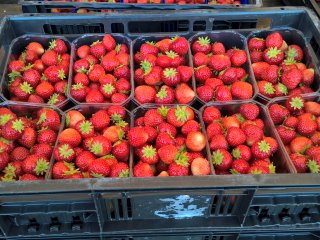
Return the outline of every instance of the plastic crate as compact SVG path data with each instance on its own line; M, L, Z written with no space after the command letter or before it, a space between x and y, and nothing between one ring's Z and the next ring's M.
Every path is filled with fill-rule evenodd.
M320 18L320 2L317 0L283 0L284 4L292 6L304 6L308 7L314 11Z
M133 9L164 10L175 10L198 9L215 9L213 8L221 9L225 8L236 9L257 8L262 6L262 0L241 0L241 5L228 5L208 4L209 0L204 0L202 4L165 4L165 0L161 0L159 4L149 4L125 3L124 0L119 0L118 3L98 2L90 2L56 1L45 1L41 0L37 1L31 0L20 0L19 3L22 7L22 11L25 13L47 13L61 11L75 13L84 9L85 11L88 10L93 12L114 11L120 11Z
M19 232L15 221L0 222L2 234L14 239L19 236L34 239L39 235L47 239L54 238L58 239L62 236L76 238L82 236L95 236L102 233L106 238L116 235L121 237L125 233L124 240L134 234L144 236L148 230L160 234L164 232L175 232L186 233L186 228L198 232L202 231L208 234L222 229L226 231L237 230L244 226L247 214L253 201L261 189L270 189L264 196L270 199L277 195L281 196L281 189L287 189L298 198L303 198L316 192L313 188L319 186L320 176L312 174L291 175L287 174L272 175L222 176L192 177L163 178L140 179L136 178L120 179L49 180L38 183L33 182L19 183L0 183L0 208L4 212L3 219L9 220L13 216L18 219L25 219L24 216L35 214L28 208L23 207L39 203L37 215L48 217L55 212L47 210L55 201L53 196L57 195L58 202L66 206L70 206L69 210L64 212L69 216L89 211L87 205L94 216L88 223L87 232L73 233L70 229L70 220L60 220L67 230L65 235L61 232L57 233L48 231L48 223L52 220L41 221L36 219L39 226L37 233ZM51 16L38 14L6 17L0 25L0 70L2 74L11 40L28 33L54 35L62 35L70 41L86 33L123 33L130 38L134 39L142 34L166 33L173 34L192 34L199 31L206 31L226 29L232 29L246 35L251 31L262 28L288 26L302 31L316 53L319 49L320 39L319 20L308 10L304 8L270 8L255 10L246 10L239 12L222 10L182 11L177 11L173 14L165 15L165 21L162 12L128 12L121 15L114 14L102 15L55 15ZM164 217L154 217L153 208L149 208L148 201L155 202L160 199L170 199L166 201L159 201L158 209L186 209L195 207L196 209L205 207L204 214L195 217L175 220ZM72 208L73 203L78 202L78 192L87 204L79 204L77 209ZM172 207L171 202L181 198L182 205ZM46 201L38 201L41 196L47 195L52 196ZM290 229L298 228L299 222L291 222ZM19 196L29 196L22 202L18 202ZM15 206L16 212L10 211L9 205ZM143 214L137 215L142 208L146 208ZM312 202L312 207L317 206L318 201ZM310 228L310 226L303 226L299 229ZM27 229L25 223L21 229ZM7 210L9 214L5 216Z

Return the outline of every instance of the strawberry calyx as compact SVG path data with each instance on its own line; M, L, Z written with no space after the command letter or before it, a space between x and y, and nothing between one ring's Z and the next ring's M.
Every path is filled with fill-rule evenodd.
M13 116L10 114L4 114L0 116L0 125L2 126L6 124L6 123L12 119L13 119Z
M70 169L66 171L64 171L63 175L66 176L72 175L79 172L79 169L76 169L74 164L72 163L67 162L63 161L63 163Z
M126 121L122 120L121 120L117 122L116 121L115 125L123 128L127 126L128 124Z
M24 82L19 85L21 86L19 86L22 91L28 94L31 94L33 92L33 88L28 82Z
M145 75L149 74L152 69L152 65L149 61L145 60L143 60L140 64L141 69L143 70L144 74Z
M250 172L250 173L255 175L262 174L262 170L261 170L257 168L255 168L255 169Z
M42 175L48 171L49 161L48 163L45 159L41 158L37 161L37 163L35 169L36 176L37 175Z
M235 148L234 150L233 148L232 155L235 159L240 159L241 157L241 153L239 149L238 148Z
M162 87L158 93L157 92L156 96L161 99L165 99L168 95L166 88Z
M127 169L125 170L124 170L120 172L118 177L122 178L126 178L129 177L129 170Z
M277 47L272 47L268 50L267 54L268 58L277 58L277 56L281 53L281 49L280 51Z
M285 65L291 65L296 63L297 62L293 59L295 58L289 57L285 59L284 62Z
M91 122L86 120L80 123L80 127L81 133L86 134L90 133L93 129L93 126Z
M22 133L22 132L24 129L24 122L20 119L15 119L17 120L13 120L12 124L12 128L17 131L17 132Z
M189 165L188 160L189 162L189 158L186 151L180 151L183 149L180 149L176 156L175 155L174 162L181 166L188 167Z
M111 83L107 83L103 85L103 91L108 94L112 94L114 92L115 88Z
M298 96L296 97L292 97L290 102L290 106L295 110L299 110L303 108L304 104L304 102L302 98Z
M187 121L190 114L187 110L186 112L186 106L177 106L175 110L175 115L178 121L184 122Z
M57 93L55 93L51 95L48 101L48 104L56 105L54 104L58 103L59 99L57 98L59 98L59 94Z
M76 71L79 73L85 73L85 74L89 73L90 68L89 70L86 70L84 66L83 66ZM91 66L91 65L90 64L90 66Z
M143 146L142 153L144 158L152 158L156 156L157 154L156 147L155 149L152 145L148 145L144 147Z
M94 42L89 46L94 46L99 43L102 43L102 41L98 40Z
M56 41L57 40L53 40L49 42L49 50L51 50L55 48L57 46Z
M210 44L210 40L207 36L205 37L199 37L197 41L201 46L206 46Z
M62 80L66 78L65 73L63 69L60 69L58 72L58 77Z
M37 126L38 125L42 123L46 120L46 113L44 110L43 114L42 112L37 122ZM70 122L70 119L69 120Z
M44 74L43 72L40 79L42 81L47 81L48 79L47 78Z
M239 174L239 172L233 169L230 169L230 173L233 174Z
M319 173L320 171L320 167L315 160L309 160L307 164L308 167L310 172L313 173Z
M288 48L288 49L286 53L286 55L288 58L292 58L293 59L298 56L297 50L295 48L289 47Z
M115 113L111 115L111 119L114 123L117 122L121 121L122 119L121 115L116 113Z
M223 153L218 149L218 151L217 149L214 153L213 151L212 158L212 162L216 165L221 165L223 161L224 157Z
M241 125L245 120L245 118L240 114L236 114L236 117L239 121Z
M167 78L171 78L171 79L175 77L177 74L177 72L175 68L166 68L163 72L164 76Z
M273 165L273 163L270 163L269 166L269 173L274 174L272 173L276 173L276 166Z
M163 105L157 109L158 113L165 119L166 119L169 109L169 108Z
M21 57L23 62L26 63L26 52L24 52L26 51L22 52Z
M153 41L147 41L144 43L150 44L148 45L156 46L156 43Z
M166 52L166 55L172 59L173 59L178 56L178 54L171 50L168 52Z
M58 64L60 64L62 60L62 58L60 54L57 55L58 60Z
M101 143L99 142L95 142L92 144L91 142L90 150L92 153L96 155L102 153L103 149L103 147Z
M119 52L121 48L121 44L117 44L115 48L116 53L120 53Z
M9 163L3 171L5 174L3 178L7 180L4 181L8 180L13 181L15 179L16 175L15 173L16 169L13 165Z
M273 83L266 83L264 87L264 91L268 94L274 94L275 92L275 90L272 84Z
M84 87L82 83L76 83L78 84L73 84L72 86L72 90L80 90L84 88L82 87Z
M102 174L96 173L91 172L90 175L95 178L103 178L104 176Z
M34 64L30 64L30 62L28 65L24 66L21 70L21 71L25 71L30 69L33 68Z
M64 145L60 146L58 150L59 150L60 157L61 155L64 158L68 158L74 154L74 150L71 148L70 147L68 144L62 144Z
M271 149L271 147L267 141L263 140L259 142L258 143L258 147L261 152L265 153L269 153L269 152Z
M39 134L44 131L50 129L47 127L42 127L36 132Z
M286 86L284 84L280 83L278 83L278 87L279 91L285 95L289 94L288 93L288 90Z

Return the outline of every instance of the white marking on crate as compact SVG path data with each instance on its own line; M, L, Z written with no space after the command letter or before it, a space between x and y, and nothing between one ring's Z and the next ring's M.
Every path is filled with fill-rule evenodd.
M200 208L196 205L194 197L192 197L188 195L181 195L174 198L166 198L160 199L158 200L165 203L169 203L165 208L157 211L155 211L155 216L156 215L163 218L169 218L182 219L195 217L204 216L205 212L208 208L207 206L203 207L203 203L208 203L209 205L209 198L207 198L206 197L205 202L203 202L204 199L201 199L202 206Z

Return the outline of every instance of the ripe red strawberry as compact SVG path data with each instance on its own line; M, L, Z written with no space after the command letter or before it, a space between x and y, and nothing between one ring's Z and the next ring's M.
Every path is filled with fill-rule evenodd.
M246 141L246 136L244 132L239 128L234 127L230 127L227 131L226 138L229 144L234 147L242 144Z
M185 124L188 120L190 120L194 119L194 113L192 109L186 106L175 106L177 107L170 108L167 114L167 121L170 125L171 124L176 127L180 127Z
M300 46L293 44L294 45L289 45L287 50L286 52L286 56L287 58L292 59L298 62L302 61L304 56L303 50L302 50Z
M10 157L8 153L6 152L2 152L1 150L0 155L0 169L1 171L6 168L6 167L8 164L10 160Z
M60 121L60 117L58 113L52 109L48 108L43 108L37 112L37 116L39 120L37 121L37 125L39 125L39 127L45 128L47 127L53 130L58 131L60 127L61 123Z
M214 96L214 91L210 86L204 85L199 87L198 87L196 91L197 91L197 94L200 99L205 102L208 102L212 100Z
M36 88L35 90L37 95L38 95L44 99L49 99L52 94L53 96L54 92L54 88L50 83L46 81L42 81Z
M231 61L229 57L221 54L222 55L215 55L211 56L209 60L209 64L213 69L214 71L218 71L218 72L222 71L227 68L231 67Z
M50 40L50 44L49 49L54 51L58 53L59 54L63 54L67 52L68 50L68 49L64 41L60 39L56 39L51 41Z
M147 42L143 43L140 47L140 54L143 56L148 54L152 54L156 56L158 55L159 51L158 47L156 46L154 42Z
M278 126L277 129L279 135L284 144L288 144L296 137L296 133L293 129L280 125L282 126Z
M272 98L275 96L275 89L273 85L269 82L265 81L259 81L258 84L258 86L260 94L261 94L267 97Z
M186 152L181 152L177 157L174 162L171 163L168 168L168 172L169 176L188 176L189 174L189 169L188 158L186 154Z
M148 164L140 161L134 166L133 171L133 175L136 177L150 177L154 176L154 173L152 167Z
M27 128L24 129L18 141L21 145L29 148L33 147L37 139L37 135L36 131L32 128L27 127Z
M223 134L223 129L221 125L221 124L216 121L211 123L207 126L207 127L206 131L209 142L214 135Z
M232 150L232 155L234 159L239 160L250 161L252 154L251 155L251 150L248 146L244 145L238 145L237 147Z
M90 174L90 176L98 178L105 177L109 176L110 172L110 167L108 163L103 159L94 159L89 166L88 171Z
M244 50L236 49L232 55L230 59L233 66L239 67L246 63L247 61L247 56L245 51Z
M94 154L89 151L83 151L77 155L76 158L75 162L77 166L82 172L86 172L91 164L96 158L95 158Z
M13 149L13 150L10 154L10 160L13 161L23 161L30 153L28 149L24 147L17 147Z
M66 144L60 144L56 146L53 152L55 160L58 161L72 162L75 158L76 156L75 152L71 146L72 145Z
M272 153L270 144L265 140L261 140L256 142L252 145L251 149L253 157L258 159L262 159L270 157Z
M163 133L159 133L156 139L156 148L158 149L164 146L169 145L174 145L175 143L175 141L172 136L171 136L167 133L165 132L161 132Z
M257 50L262 51L266 48L266 44L264 39L263 38L259 38L255 37L254 38L250 38L248 42L248 47L250 51Z
M267 48L272 47L274 47L281 48L281 47L283 43L283 39L280 33L276 32L272 32L274 33L269 34L266 39L265 42Z
M158 154L162 162L166 163L167 164L171 164L174 160L176 156L178 153L178 149L173 145L166 145L158 149Z
M223 86L219 86L216 88L215 97L215 101L231 101L232 99L232 95L230 90L227 86L221 85Z
M248 174L268 174L270 173L269 169L263 166L253 165L255 166L251 166L249 169Z
M201 131L200 130L200 125L197 121L193 120L190 120L188 121L183 125L181 129L181 133L185 135L188 135L188 133L193 132Z
M151 145L146 145L142 147L141 152L140 160L143 162L150 164L156 164L159 160L159 156L158 156L156 148L155 148Z
M172 125L168 123L164 122L163 122L159 124L157 128L158 132L159 133L166 132L170 134L171 136L175 137L177 135L177 131L175 127Z
M52 146L48 144L43 144L44 143L40 144L36 144L32 147L31 152L31 153L36 155L45 157L49 159L51 156L53 151L53 147Z
M250 52L250 58L252 63L262 62L263 60L263 53L262 51L254 50Z
M232 174L247 174L249 172L250 166L248 162L244 160L240 159L235 159L237 160L234 160L231 167L232 169L230 170Z
M300 70L296 69L291 69L291 70L284 72L283 73L281 79L282 83L290 90L291 90L297 87L302 80L303 76Z
M86 102L89 103L102 103L104 101L104 97L100 91L99 90L91 89L87 92L87 95L85 99Z
M12 60L14 61L10 61L8 67L8 72L21 72L24 67L25 67L25 63L21 60Z
M209 146L210 148L210 150L224 149L227 150L228 148L228 143L224 135L220 134L218 134L213 136L212 135Z
M273 47L265 49L263 53L263 57L264 61L268 63L269 64L279 65L284 59L284 52L279 49L275 47Z
M60 143L65 143L69 144L73 147L74 147L78 146L81 142L81 137L80 133L76 130L72 128L65 128L60 134L58 138L58 139Z
M161 74L161 80L168 86L173 87L180 83L180 75L176 69L174 68L167 68L163 70ZM145 78L146 83L149 83L146 80Z
M14 119L10 120L2 127L2 131L1 132L3 137L7 139L8 140L16 140L21 137L22 134L25 128L25 125L23 121L19 118L18 119Z
M139 147L143 145L147 142L148 138L148 134L144 130L142 127L134 127L130 129L128 133L128 140L131 146L135 147Z
M110 118L108 112L105 110L100 110L96 112L95 112L92 116L90 120L95 130L99 131L109 126L110 122Z
M157 94L156 95L155 99L155 103L160 104L173 104L175 100L174 91L173 89L165 85L163 85L159 90Z
M215 120L219 120L221 117L221 113L219 109L213 106L208 106L210 107L206 107L203 113L203 119L206 124L208 124L214 121Z
M126 163L120 162L121 163L117 163L111 166L110 177L121 177L119 178L129 177L129 167Z
M49 144L54 145L57 138L57 136L56 132L50 129L42 129L38 134L37 138L37 142L40 143L45 143Z
M241 114L244 118L248 120L252 120L256 119L259 115L260 111L259 107L255 104L251 103L244 103L246 104L241 105L239 110Z
M26 100L30 96L33 91L33 90L32 86L28 83L27 82L18 83L18 86L16 88L12 89L14 95L20 100ZM12 98L11 100L13 100Z
M180 55L184 55L187 54L189 48L189 44L186 38L182 37L178 37L174 39L173 39L169 49Z
M81 120L80 122L79 120L75 127L76 130L80 133L82 138L94 137L94 128L92 122L87 120Z
M193 53L197 53L200 52L206 54L210 53L211 49L210 40L208 37L198 37L198 40L193 43L192 45L192 49Z
M207 159L199 157L194 159L191 164L191 171L193 176L202 176L209 175L211 171L210 166L210 165Z
M75 168L75 167L72 163L62 162L57 162L53 165L52 174L54 179L64 179L73 174L78 172Z
M249 99L252 98L253 94L253 89L251 84L246 82L242 82L240 81L232 84L231 88L231 92L232 96L236 98L237 99L241 99L241 100L245 99Z
M113 146L112 153L119 161L126 162L129 160L130 149L129 145L127 141L123 140L124 141L118 142Z
M24 72L22 77L25 82L29 83L32 87L36 87L40 80L40 76L39 72L33 69L29 69Z
M198 81L202 83L203 83L209 78L210 78L212 73L211 72L210 68L206 66L203 65L201 66L197 68L196 67L194 73L196 81Z
M304 108L304 99L299 95L292 95L286 100L285 105L288 110L292 113L300 113Z
M317 127L316 117L312 114L308 113L304 113L298 117L298 121L297 128L298 133L304 136L308 136L313 134L317 129L318 125Z
M237 81L238 80L237 77L237 72L236 68L231 68L233 67L229 68L228 68L223 71L222 71L219 73L218 78L222 80L224 84L231 84Z
M34 174L24 174L20 176L19 179L21 181L31 181L42 180L44 179L39 177L32 175Z
M42 55L44 53L44 49L42 45L40 43L36 42L31 42L27 45L26 49L32 51L36 52L37 55Z
M218 149L212 153L212 161L214 165L215 169L222 171L226 171L227 170L231 167L232 163L232 158L231 154L227 151L223 149Z
M156 45L159 49L161 53L165 53L169 51L170 49L171 40L168 38L164 38L166 39L163 39L157 42Z
M106 54L106 50L103 43L101 41L97 41L93 43L92 43L90 47L90 53L95 57L99 59L99 58L104 56Z
M294 129L296 129L298 122L298 118L297 118L293 116L289 116L284 120L283 124L287 127Z
M292 153L299 153L304 154L305 151L312 146L312 142L311 140L307 138L302 136L299 136L297 137L291 141L290 145L290 149Z
M301 82L305 85L310 86L314 81L314 70L313 68L309 68L302 71L302 80Z
M149 111L148 109L144 116L144 122L145 126L157 127L158 125L164 121L164 120L161 115L157 110L158 109L150 109Z
M41 157L36 155L30 155L23 161L22 166L22 168L25 173L27 173L37 175L43 175L47 172L49 164L49 162L45 157Z
M147 103L153 103L155 100L156 95L156 91L154 87L145 85L142 85L135 88L135 98L138 102L142 104Z
M102 65L106 72L111 72L117 67L120 65L120 61L114 56L110 56L106 55L102 58L101 62L101 66Z
M298 173L306 173L308 169L307 163L308 161L307 157L298 153L292 153L294 154L290 154L290 158L292 161Z
M221 119L221 121L224 127L227 129L231 127L238 127L239 129L240 125L240 122L236 115L232 115L232 116L225 117Z
M214 55L220 54L224 54L226 51L224 45L220 42L214 42L211 47L211 50Z
M19 60L21 60L25 62L25 63L32 64L37 60L38 60L39 57L35 51L29 50L27 50L21 54L19 58Z
M272 121L276 124L281 124L284 120L289 114L289 110L284 107L278 104L273 104L269 107L269 111Z
M102 42L104 47L108 52L116 48L116 42L114 38L109 34L105 34L107 35L104 35Z
M188 82L191 78L193 74L193 70L192 67L186 66L179 66L178 65L177 70L180 75L180 81L184 83Z
M112 149L112 146L111 141L107 138L103 136L94 136L92 139L90 146L90 151L97 156L101 157L102 156L106 155L110 153Z
M51 50L47 50L41 57L42 62L47 66L57 65L58 63L58 55L55 51Z
M76 52L77 52L77 56L82 59L82 58L86 58L90 53L90 47L87 45L83 45L79 47Z
M73 67L74 71L77 72L87 73L88 69L89 71L90 65L90 64L88 60L86 59L82 59L75 61Z
M175 97L178 103L181 104L187 104L191 102L195 97L195 93L191 87L185 83L181 83L176 89L175 93Z
M193 59L193 63L195 67L205 66L208 65L209 60L208 56L204 53L200 52L196 52L198 53L194 54Z
M73 99L77 101L82 102L84 101L86 97L86 93L88 92L88 88L81 83L77 83L79 84L74 84L71 86L70 93Z

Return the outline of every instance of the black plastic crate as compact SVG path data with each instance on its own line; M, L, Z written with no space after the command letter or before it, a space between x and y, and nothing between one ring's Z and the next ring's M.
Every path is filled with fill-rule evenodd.
M294 6L305 6L311 8L320 18L320 2L316 0L283 0L284 4Z
M94 12L113 11L117 12L127 10L133 9L137 9L144 10L142 9L157 10L175 10L198 9L221 9L225 8L230 9L236 9L257 8L262 6L262 0L241 0L241 4L235 5L227 4L223 5L213 4L209 4L209 0L204 0L202 4L165 4L165 0L161 0L159 4L148 4L130 3L126 3L122 0L117 1L116 3L100 2L90 2L58 1L51 1L41 0L37 1L31 0L20 0L18 4L22 5L22 9L24 13L47 13L58 12L60 11L65 12L76 13L82 10Z

